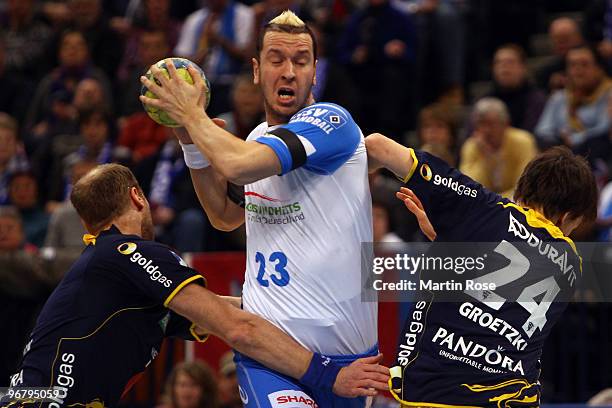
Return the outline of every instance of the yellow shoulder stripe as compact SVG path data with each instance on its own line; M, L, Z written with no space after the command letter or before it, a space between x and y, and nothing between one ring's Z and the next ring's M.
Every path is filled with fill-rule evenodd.
M418 165L418 160L414 151L414 149L410 148L409 147L409 151L413 161L411 168L407 176L400 180L404 183L406 183L410 180L414 173Z
M204 279L204 277L203 276L198 274L190 277L185 280L178 285L166 299L163 303L164 307L168 307L168 305L177 294L182 289L188 284L198 279Z

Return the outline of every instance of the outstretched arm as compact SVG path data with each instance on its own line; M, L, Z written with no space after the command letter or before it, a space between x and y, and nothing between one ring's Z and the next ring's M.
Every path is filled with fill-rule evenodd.
M282 331L266 320L237 308L206 289L196 284L188 284L169 302L169 308L197 324L200 328L221 338L238 351L250 356L270 368L279 372L315 386L332 389L336 394L347 397L376 395L376 390L388 390L388 368L379 365L382 355L358 360L349 366L343 368L331 380L331 384L312 383L312 372L332 368L333 363L323 363L324 367L319 364L323 356L315 355L301 346Z
M370 173L380 168L385 168L391 171L399 178L403 180L414 171L414 161L410 149L379 133L375 133L366 137L365 141L368 158L368 166Z

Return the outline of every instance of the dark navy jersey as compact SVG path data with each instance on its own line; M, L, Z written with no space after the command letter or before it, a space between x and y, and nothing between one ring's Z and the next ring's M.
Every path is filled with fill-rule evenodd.
M84 251L51 295L40 314L25 350L20 371L11 378L11 387L57 387L61 392L57 401L34 405L44 407L87 406L96 400L96 406L115 406L123 394L158 354L164 337L168 336L199 340L190 321L167 309L167 305L180 290L191 282L205 283L203 277L185 264L181 258L164 245L132 235L124 235L114 226L99 235Z
M473 281L488 284L485 289L463 286L451 301L441 300L441 291L427 290L420 293L409 314L400 337L396 366L392 370L392 386L395 396L406 406L466 406L487 407L538 406L540 390L539 379L542 346L552 327L562 314L581 274L581 261L572 242L551 222L534 210L521 207L486 189L444 162L426 153L410 150L415 163L405 181L420 199L437 235L431 251L440 251L441 246L450 247L450 243L467 242L477 251L484 251L489 267L472 274Z

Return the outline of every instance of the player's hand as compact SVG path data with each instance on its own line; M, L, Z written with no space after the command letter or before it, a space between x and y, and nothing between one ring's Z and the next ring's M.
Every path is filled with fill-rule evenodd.
M428 218L423 206L420 200L413 191L405 187L401 187L399 192L396 193L396 197L404 202L404 204L408 209L411 212L416 216L419 226L425 236L432 241L436 238L437 234L430 221Z
M205 114L204 109L207 90L204 81L195 68L188 66L187 69L194 81L193 85L182 79L178 74L175 66L171 59L166 59L166 66L168 73L168 78L161 69L154 65L150 68L152 76L156 81L150 80L144 76L140 78L143 85L156 95L157 99L148 97L141 95L139 100L148 105L153 106L166 111L172 119L183 125L188 121L190 117Z
M381 353L376 356L358 359L348 366L342 368L339 372L333 387L333 392L341 397L351 398L363 396L373 396L377 394L377 390L388 391L389 370L387 367L380 365L383 357Z

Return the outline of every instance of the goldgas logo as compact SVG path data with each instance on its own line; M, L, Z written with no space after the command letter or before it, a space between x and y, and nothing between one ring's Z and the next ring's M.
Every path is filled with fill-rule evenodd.
M422 164L420 168L420 174L424 180L429 181L431 180L432 176L432 171L430 167L426 164Z
M119 252L124 255L129 255L133 253L136 250L137 246L135 243L129 242L128 242L120 244L117 248L118 252Z
M151 280L156 281L168 288L172 285L172 281L162 274L157 265L153 265L153 261L144 257L141 253L136 251L137 247L135 243L128 242L120 244L117 248L118 252L124 255L131 255L129 259L132 263L139 265L147 273L148 273Z

